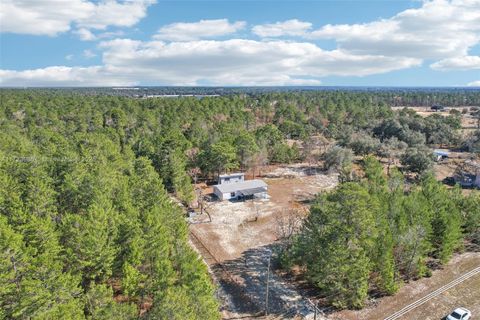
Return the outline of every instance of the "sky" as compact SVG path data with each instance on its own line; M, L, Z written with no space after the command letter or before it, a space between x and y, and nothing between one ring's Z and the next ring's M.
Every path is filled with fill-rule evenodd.
M0 86L28 87L33 86L322 86L436 86L480 87L480 0L351 0L262 0L216 0L0 0Z

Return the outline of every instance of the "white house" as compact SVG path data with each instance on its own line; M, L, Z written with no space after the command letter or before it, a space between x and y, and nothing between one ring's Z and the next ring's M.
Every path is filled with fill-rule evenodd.
M449 152L447 151L436 149L433 153L435 161L437 162L443 160L443 159L447 159L449 156Z
M264 181L260 180L243 180L243 174L241 180L236 180L239 182L230 182L222 183L213 186L213 190L215 195L221 200L237 199L254 198L268 198L267 192L268 186Z

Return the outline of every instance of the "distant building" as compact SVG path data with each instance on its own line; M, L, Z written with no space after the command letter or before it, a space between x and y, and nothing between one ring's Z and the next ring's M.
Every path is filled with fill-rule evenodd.
M230 183L234 183L241 182L245 180L244 178L245 174L243 173L235 173L231 174L219 175L219 185L224 184Z
M431 110L436 112L439 111L444 111L445 109L445 107L441 105L433 105L431 108Z
M213 186L213 190L215 195L221 200L241 199L258 198L267 198L268 196L267 192L268 188L267 184L264 181L256 179L257 180L244 180L244 173L236 173L238 174L221 175L219 178L219 184Z
M456 171L455 176L454 174L454 179L456 183L463 187L476 187L480 188L480 164L473 161L466 161L462 168Z
M433 154L434 156L435 161L437 161L437 162L441 160L446 159L449 157L449 152L441 150L434 150Z

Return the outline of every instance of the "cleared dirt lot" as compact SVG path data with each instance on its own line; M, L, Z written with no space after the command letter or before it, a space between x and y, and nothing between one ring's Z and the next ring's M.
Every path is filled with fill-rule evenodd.
M212 219L210 223L200 223L191 225L191 229L200 240L204 243L219 262L235 259L241 256L244 251L256 247L270 244L277 240L278 223L276 217L287 210L296 209L300 212L306 210L305 202L312 199L316 193L336 187L338 179L336 175L329 175L315 169L310 170L301 165L287 167L280 167L264 175L263 179L268 185L269 199L264 199L241 201L230 201L214 202L209 205L208 211ZM199 221L206 221L206 217L202 217Z
M395 296L385 297L376 301L366 308L360 311L352 311L348 310L332 314L329 318L333 319L352 320L361 320L366 319L377 320L384 319L399 310L423 297L471 270L480 266L480 252L467 252L467 253L456 255L443 269L434 271L432 277L422 279L405 284ZM454 287L444 292L401 317L398 319L425 319L427 320L440 319L457 307L462 306L472 311L473 319L478 319L480 316L480 273Z
M223 302L223 318L228 319L247 319L265 312L266 302L266 283L269 278L269 294L268 303L271 317L282 319L286 318L313 319L312 305L300 295L297 289L272 271L268 273L268 262L273 250L272 245L278 238L278 217L292 210L300 216L305 214L309 201L319 192L334 188L338 181L337 175L331 175L314 168L309 168L302 165L277 167L265 172L262 178L268 185L269 199L241 202L224 201L210 203L208 208L212 221L205 216L198 219L189 227L197 246L205 246L199 249L221 288L220 298Z

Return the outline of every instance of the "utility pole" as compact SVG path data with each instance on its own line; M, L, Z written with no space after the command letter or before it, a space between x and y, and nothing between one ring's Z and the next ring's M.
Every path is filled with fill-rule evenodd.
M309 304L314 308L314 320L317 320L317 314L320 315L321 313L318 309L316 304L313 302L308 298L306 299Z
M268 262L267 273L266 289L266 293L265 310L265 314L267 317L268 313L268 305L269 299L268 301L269 293L269 277L271 260L272 252L273 251L269 250Z

